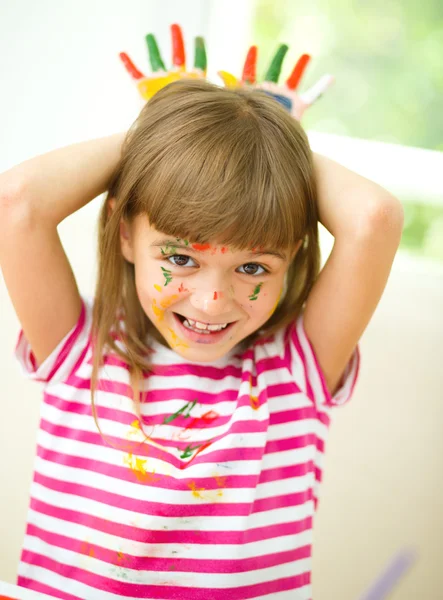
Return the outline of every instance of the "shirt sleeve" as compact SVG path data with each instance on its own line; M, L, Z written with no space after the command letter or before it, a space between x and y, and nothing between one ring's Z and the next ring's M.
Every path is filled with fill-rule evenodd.
M23 375L28 379L50 384L66 381L69 377L80 365L90 344L90 336L92 321L92 300L82 297L82 309L77 323L63 339L41 365L37 367L37 361L28 341L25 336L23 329L20 330L14 353L15 358L17 359Z
M283 337L284 349L284 359L297 384L304 393L313 401L317 408L326 407L341 406L351 399L357 381L360 368L360 349L358 343L347 365L334 395L332 395L328 389L324 375L312 345L305 332L303 321L303 312L287 328Z

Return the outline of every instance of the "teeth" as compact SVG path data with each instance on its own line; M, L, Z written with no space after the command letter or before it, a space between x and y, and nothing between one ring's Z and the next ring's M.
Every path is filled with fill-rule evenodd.
M209 325L190 319L185 319L184 324L187 328L198 331L202 333L207 333L210 331L219 331L225 328L228 324Z

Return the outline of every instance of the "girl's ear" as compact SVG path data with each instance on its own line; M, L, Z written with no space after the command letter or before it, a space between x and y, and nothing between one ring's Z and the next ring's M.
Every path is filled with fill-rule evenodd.
M125 221L121 218L120 225L120 240L121 250L124 257L128 262L134 263L131 229ZM110 215L111 215L115 208L116 200L115 198L110 198L108 202L108 219Z
M292 259L291 259L292 261L295 257L303 242L303 239L300 239L297 243L294 249L292 255Z
M107 214L108 218L112 213L115 207L116 199L114 198L110 198L109 202L108 200Z
M131 232L131 229L127 223L122 219L120 223L120 236L121 250L124 257L129 263L134 263L134 255L133 240Z

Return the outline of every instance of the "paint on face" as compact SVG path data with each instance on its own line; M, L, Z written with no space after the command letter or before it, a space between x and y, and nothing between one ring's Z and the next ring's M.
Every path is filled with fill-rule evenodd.
M280 291L276 301L272 309L269 314L268 318L274 313L277 307L283 292L283 286Z
M184 287L183 283L182 281L178 289L178 292L186 292L190 291L188 289Z
M168 327L168 331L170 332L171 336L172 339L170 343L172 348L182 347L187 348L189 348L189 344L188 344L180 339L177 335L172 328Z
M259 292L260 294L261 287L263 284L263 282L260 282L254 289L253 294L250 296L249 297L250 300L257 300L258 296Z
M173 243L173 242L168 241L163 249L163 247L160 248L162 256L163 255L174 254L177 252L177 248Z
M167 286L172 280L172 276L171 271L166 269L163 267L161 267L165 280L164 286Z
M159 292L163 291L162 290L161 286L157 284L154 284L154 288Z
M152 309L159 322L163 321L165 310L178 299L178 295L174 294L164 299L160 302L162 308L158 307L157 304L156 299L152 299Z
M197 250L198 251L205 251L210 249L211 247L212 246L208 243L204 244L198 244L196 243L191 245L193 249Z

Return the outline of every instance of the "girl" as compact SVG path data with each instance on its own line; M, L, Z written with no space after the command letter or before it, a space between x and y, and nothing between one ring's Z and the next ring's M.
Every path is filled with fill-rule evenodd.
M401 235L403 217L400 202L376 184L311 151L304 129L276 101L261 91L223 89L203 81L180 81L165 87L144 107L130 132L67 147L29 161L1 175L1 264L8 291L22 326L15 353L27 377L45 384L27 528L17 583L57 598L87 600L125 598L222 600L254 598L311 599L312 528L321 477L322 458L331 409L351 399L359 369L359 341L381 297ZM57 233L57 224L105 190L109 190L100 215L97 284L94 299L81 297ZM318 220L335 236L334 249L319 276Z

